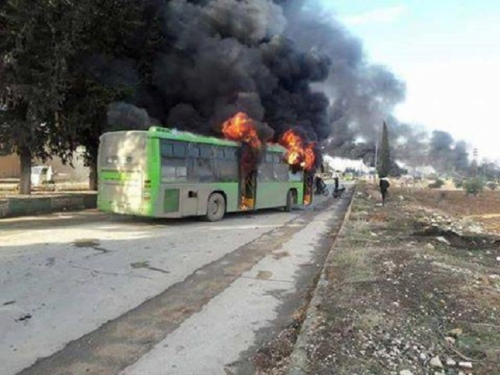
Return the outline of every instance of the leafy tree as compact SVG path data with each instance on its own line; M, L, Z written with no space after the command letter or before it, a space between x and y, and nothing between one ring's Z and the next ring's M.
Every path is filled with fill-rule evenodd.
M386 177L390 174L392 165L391 166L390 150L388 133L387 124L384 122L383 126L382 137L380 152L380 156L378 166L378 173L380 178Z
M485 160L479 165L478 170L479 174L488 180L494 180L499 178L500 176L500 167L495 163L491 162L487 160Z
M72 152L80 145L85 147L85 160L91 171L90 178L90 189L97 189L97 157L100 134L110 130L119 130L110 128L107 119L108 106L113 102L132 99L140 80L139 71L141 60L147 53L141 49L149 47L146 42L148 30L144 30L143 10L138 0L105 0L97 2L93 0L73 1L73 19L74 37L72 41L76 51L68 62L68 71L67 90L62 107L63 127L59 129L66 148Z
M485 184L483 179L478 177L474 177L465 181L463 186L467 194L468 195L472 195L471 194L475 196L481 192L483 191L484 187Z
M73 153L79 145L84 146L87 164L91 167L91 188L96 186L96 165L99 136L108 129L107 112L110 103L133 98L141 76L147 76L153 63L150 50L156 48L153 35L159 22L143 22L145 2L138 0L70 0L60 1L42 0L34 2L27 0L8 0L0 4L0 143L3 152L17 152L21 158L22 172L21 193L29 193L31 165L33 158L47 159L52 153L62 157L64 161L70 161Z
M65 35L59 32L61 20L59 16L61 7L57 2L47 1L11 0L0 3L0 143L4 152L14 152L19 155L21 162L21 175L20 194L29 194L31 190L30 180L32 160L36 157L43 159L49 157L47 146L56 125L56 113L60 108L62 100L62 78L66 68L65 60L66 50L63 42Z

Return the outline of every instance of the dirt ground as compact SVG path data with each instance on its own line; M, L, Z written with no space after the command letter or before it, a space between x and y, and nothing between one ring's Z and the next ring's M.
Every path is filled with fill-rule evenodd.
M466 197L462 191L445 192L428 190L392 189L390 199L385 207L378 206L379 194L372 185L360 185L357 190L350 215L325 266L325 280L317 290L318 304L309 308L315 310L314 323L307 333L307 356L310 374L369 375L466 374L489 375L500 374L500 237L493 236L500 233L500 193L488 192L478 197ZM294 323L255 357L259 374L286 374L288 367L288 355L299 331L300 315Z
M500 235L500 191L485 191L481 193L476 197L472 196L466 196L462 190L446 191L426 189L413 190L409 189L398 189L393 193L401 195L414 202L427 208L439 212L443 212L458 217L471 219L483 225L487 232L489 232Z

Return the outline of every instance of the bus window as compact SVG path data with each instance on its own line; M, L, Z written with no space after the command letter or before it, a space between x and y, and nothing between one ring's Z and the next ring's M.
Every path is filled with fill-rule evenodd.
M162 157L168 157L173 156L173 144L169 142L162 141L160 146L161 152Z
M289 179L289 166L286 164L284 163L274 164L274 170L276 175L276 179L279 181L288 181Z
M233 161L237 160L237 149L233 147L226 147L224 151L224 159Z
M187 176L187 172L186 161L185 159L167 158L162 158L162 164L161 168L162 172L162 179L166 179L170 181L178 179L185 180Z
M238 181L239 175L239 167L236 161L235 149L228 147L223 147L217 149L217 157L216 164L218 181L225 182L234 182Z
M289 177L289 181L301 182L303 178L303 172L299 171L300 172L295 172L289 171L288 173Z
M160 146L161 152L161 170L162 178L169 181L182 180L186 180L187 176L186 154L187 152L187 144L180 142L163 141L162 139Z
M211 182L215 180L216 176L214 169L214 165L213 150L212 146L208 145L200 144L199 147L200 152L200 156L194 159L193 172L190 180L194 181L203 182Z
M203 158L212 158L213 156L212 150L212 146L206 145L200 145L200 156Z
M175 142L173 145L173 156L177 158L185 158L187 154L187 144L183 143Z
M216 150L216 158L219 159L224 159L224 149L221 147L217 147Z
M189 147L189 156L192 157L199 157L200 155L200 149L198 145L194 144L190 144Z
M263 162L259 167L259 172L258 177L259 181L264 182L268 182L273 181L275 180L274 171L274 167L273 163Z
M204 182L210 182L215 180L215 174L213 168L213 159L199 158L195 160L194 167L194 177L197 181Z

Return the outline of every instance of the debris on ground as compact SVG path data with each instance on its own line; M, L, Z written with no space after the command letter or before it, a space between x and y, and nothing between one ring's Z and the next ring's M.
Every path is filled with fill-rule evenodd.
M32 318L32 315L28 313L26 314L24 314L20 316L20 317L15 320L17 322L21 322L26 321Z
M421 375L434 374L457 375L465 374L484 375L500 374L500 236L500 225L496 226L471 205L477 204L485 210L494 202L489 198L479 202L461 192L447 192L444 198L439 198L437 192L424 192L407 189L392 189L393 198L383 207L377 205L379 197L376 187L362 184L355 195L350 215L326 263L314 300L319 301L309 307L306 317L311 320L299 334L307 339L305 349L308 374L354 374ZM265 368L257 366L260 374L288 374L287 359L279 356L279 361L266 363Z

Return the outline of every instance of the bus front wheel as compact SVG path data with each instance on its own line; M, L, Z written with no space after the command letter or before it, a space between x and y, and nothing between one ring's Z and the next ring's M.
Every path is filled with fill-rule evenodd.
M226 208L225 198L219 193L214 193L209 196L207 206L207 210L206 219L211 222L220 221L224 216Z
M285 210L287 212L291 212L293 207L294 201L294 195L293 191L289 190L287 194Z

